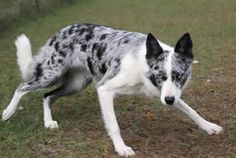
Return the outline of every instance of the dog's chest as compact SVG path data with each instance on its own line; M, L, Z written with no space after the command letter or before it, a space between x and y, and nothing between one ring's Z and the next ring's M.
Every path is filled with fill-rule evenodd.
M146 70L147 66L144 59L142 54L141 53L142 56L137 57L131 56L133 55L128 55L122 60L121 69L120 73L113 79L110 81L108 85L118 94L144 94L148 96L158 96L159 92L157 88L153 86L151 82L149 81L145 75Z

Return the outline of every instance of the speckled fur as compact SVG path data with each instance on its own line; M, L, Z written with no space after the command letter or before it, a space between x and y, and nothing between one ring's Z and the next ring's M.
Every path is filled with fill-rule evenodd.
M40 50L39 54L34 58L35 64L34 78L31 79L23 89L25 91L33 89L40 85L39 89L40 88L55 84L62 75L67 73L72 69L87 69L84 72L90 73L97 86L101 85L107 80L112 78L119 72L119 68L120 62L125 53L132 48L132 50L135 54L135 48L142 43L146 39L146 35L139 33L116 30L106 27L98 25L86 24L76 24L64 28L59 32L49 39L46 43Z

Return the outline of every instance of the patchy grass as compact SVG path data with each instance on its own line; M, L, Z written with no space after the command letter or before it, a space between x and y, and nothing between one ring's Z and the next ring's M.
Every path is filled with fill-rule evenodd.
M147 33L151 32L164 42L174 45L178 38L185 32L191 32L194 44L194 52L196 59L201 62L194 66L193 80L182 96L204 117L221 125L225 128L225 133L217 136L209 136L201 131L186 117L179 112L171 108L162 107L157 100L150 100L140 96L119 97L116 101L116 110L122 134L127 144L134 148L138 157L236 157L236 117L235 113L236 75L236 21L235 0L229 0L189 1L185 0L175 1L167 0L160 1L150 0L143 2L142 0L130 1L123 0L115 1L105 0L101 1L89 0L81 0L70 6L60 9L46 16L41 16L36 19L27 21L23 24L10 28L0 36L0 107L1 111L7 106L16 87L20 80L13 41L17 35L24 33L30 37L35 51L54 33L64 26L72 23L85 22L102 24L122 29ZM5 122L0 122L0 157L118 157L114 151L111 143L104 130L95 89L91 86L80 94L70 97L60 98L53 107L53 116L59 123L60 128L56 130L46 130L43 126L42 99L43 92L34 92L24 97L20 104L24 110L18 110L10 120Z

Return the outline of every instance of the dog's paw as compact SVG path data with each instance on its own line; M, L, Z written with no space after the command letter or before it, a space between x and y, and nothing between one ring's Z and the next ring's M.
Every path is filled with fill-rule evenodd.
M116 150L117 153L121 156L127 157L132 156L136 155L135 154L135 153L132 149L132 148L125 145L120 145L122 146L117 146L115 150Z
M45 128L47 128L54 129L59 127L57 121L55 121L51 120L53 121L48 121L44 123Z
M2 114L2 119L3 121L7 120L13 115L14 111L14 110L9 109L5 109Z
M219 134L223 132L223 128L220 126L216 124L215 124L207 121L203 123L201 127L204 131L206 131L209 135L214 134Z

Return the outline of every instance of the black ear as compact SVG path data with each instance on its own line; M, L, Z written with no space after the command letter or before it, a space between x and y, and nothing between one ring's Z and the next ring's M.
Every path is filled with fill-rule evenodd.
M181 55L190 59L193 59L192 47L193 47L192 41L189 33L185 33L178 41L175 47L175 52L180 54Z
M146 46L147 55L146 53L146 59L156 59L163 51L161 47L155 37L150 33L147 35Z

